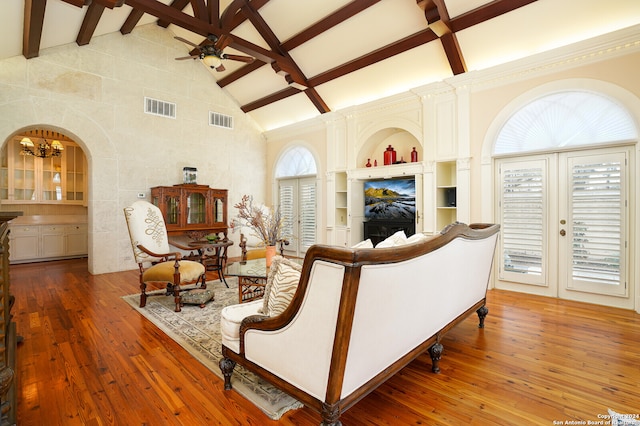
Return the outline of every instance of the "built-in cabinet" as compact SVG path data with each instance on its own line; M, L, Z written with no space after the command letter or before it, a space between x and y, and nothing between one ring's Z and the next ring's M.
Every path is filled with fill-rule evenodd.
M11 246L10 259L11 263L24 263L38 261L82 257L88 256L88 242L86 217L68 216L28 216L16 218L10 222L10 242ZM82 223L70 223L72 222L84 222Z
M23 204L36 203L59 204L73 204L86 205L87 182L86 175L87 166L85 155L80 147L70 142L62 142L63 148L60 156L42 158L30 155L24 155L19 140L12 140L5 145L0 153L0 198L4 204Z
M356 156L357 168L329 173L329 181L333 181L333 206L331 213L334 219L333 226L328 226L329 240L332 244L350 246L362 240L369 238L378 242L397 231L402 229L408 235L418 232L435 233L439 232L448 225L460 219L460 209L458 203L460 176L458 160L449 159L440 161L422 160L425 150L416 139L394 130L389 137L384 131L385 140L374 136L371 144L364 144ZM364 218L363 184L371 180L405 178L415 178L416 190L416 220L412 223L387 223L368 221ZM393 137L393 147L398 152L397 157L406 161L397 164L385 165L378 161L375 166L372 159L381 160L382 154L389 144ZM418 161L409 163L414 146L418 155Z
M347 172L337 172L335 175L335 226L347 226L348 220L348 201L347 178Z
M457 220L457 168L455 160L445 162L436 162L436 231L442 230L443 228Z
M223 233L227 236L227 209L228 191L224 189L213 189L206 185L188 184L182 184L171 186L162 186L151 188L152 203L161 210L167 227L167 232L171 235L183 234L188 231L200 231L212 233Z

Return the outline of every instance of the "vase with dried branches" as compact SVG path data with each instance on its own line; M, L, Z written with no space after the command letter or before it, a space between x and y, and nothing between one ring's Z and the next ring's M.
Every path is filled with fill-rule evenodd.
M243 195L241 201L233 206L237 209L237 215L232 223L232 227L245 227L249 228L253 235L261 240L267 248L274 247L269 252L274 252L278 242L286 238L285 233L284 219L279 208L270 209L263 205L258 205L254 204L252 196L247 195ZM268 259L267 265L271 264Z

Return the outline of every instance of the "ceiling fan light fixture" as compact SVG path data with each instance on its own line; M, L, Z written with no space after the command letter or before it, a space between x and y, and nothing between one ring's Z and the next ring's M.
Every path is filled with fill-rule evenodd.
M212 55L206 55L202 60L205 65L213 69L215 69L219 67L222 63L220 58L216 56Z

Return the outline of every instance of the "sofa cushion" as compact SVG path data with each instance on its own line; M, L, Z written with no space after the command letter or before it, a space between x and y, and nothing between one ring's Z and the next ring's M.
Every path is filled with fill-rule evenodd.
M367 239L365 240L360 242L352 246L351 248L355 249L362 248L374 248L371 239Z
M263 306L260 313L270 316L276 316L283 312L290 303L297 289L301 274L302 266L281 256L277 255L273 259L268 275L263 300Z
M237 353L239 353L239 331L242 320L248 316L258 314L263 302L262 300L256 300L247 303L232 305L223 308L221 312L220 327L222 342L225 346Z
M379 243L374 247L379 248L383 248L394 247L404 245L407 243L407 238L405 232L402 230L395 233Z
M412 244L428 240L432 237L430 237L420 232L415 234L408 237L407 236L406 244Z

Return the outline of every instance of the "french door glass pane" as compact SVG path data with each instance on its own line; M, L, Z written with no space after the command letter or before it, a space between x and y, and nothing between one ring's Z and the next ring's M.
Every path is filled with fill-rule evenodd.
M501 220L502 232L501 255L501 278L507 278L512 281L523 282L530 284L544 284L544 253L545 183L545 170L543 161L532 161L501 165Z
M300 214L301 218L300 223L300 239L301 247L305 250L316 243L316 189L314 180L311 180L306 182L302 181L300 189Z
M572 169L572 276L574 280L584 280L601 284L620 285L621 259L621 248L623 221L623 195L621 181L622 165L620 161L573 164Z
M287 183L280 183L280 205L279 207L283 222L283 229L282 236L289 239L295 236L294 227L295 208L294 185Z

